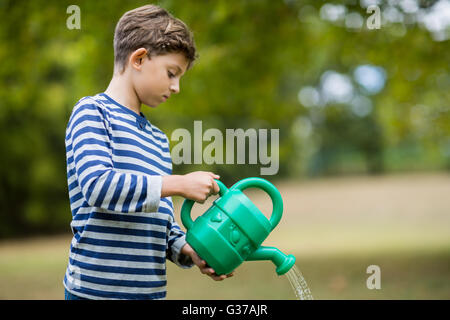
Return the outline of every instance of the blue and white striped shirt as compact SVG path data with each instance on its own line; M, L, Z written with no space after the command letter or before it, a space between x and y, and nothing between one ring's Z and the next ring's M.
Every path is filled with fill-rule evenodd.
M175 221L171 197L161 198L162 176L171 174L172 168L168 139L165 134L149 122L142 113L139 115L115 101L104 93L89 97L83 97L74 107L67 126L65 142L66 148L68 186L72 218L71 227L73 234L68 265L64 279L64 287L73 294L90 299L162 299L166 297L166 257L182 267L192 267L192 260L179 252L185 243L185 235Z

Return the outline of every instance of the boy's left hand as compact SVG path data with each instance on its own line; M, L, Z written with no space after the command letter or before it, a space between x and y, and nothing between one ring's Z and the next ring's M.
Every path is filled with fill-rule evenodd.
M227 275L217 275L213 269L213 268L207 266L206 261L202 260L198 255L188 243L187 243L182 247L181 252L182 253L190 257L194 263L200 270L200 272L209 276L214 280L217 281L221 281L227 278L234 276L234 272L231 273Z

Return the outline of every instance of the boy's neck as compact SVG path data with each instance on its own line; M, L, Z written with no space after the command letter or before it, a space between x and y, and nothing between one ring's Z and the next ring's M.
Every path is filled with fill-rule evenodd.
M141 111L141 103L136 93L130 83L126 78L126 74L118 75L119 74L114 74L105 92L109 96L116 101L134 112L139 115Z

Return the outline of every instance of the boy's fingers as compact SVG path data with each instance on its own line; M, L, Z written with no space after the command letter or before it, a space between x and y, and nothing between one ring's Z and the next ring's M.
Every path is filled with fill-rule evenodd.
M209 276L214 280L217 281L221 281L229 277L232 277L234 274L234 272L227 275L217 275L214 270L215 269L211 268L207 267L208 268L201 268L201 273L205 274Z
M217 281L221 281L229 277L233 276L233 273L226 275L225 274L221 275L216 274L214 270L211 267L210 270L212 273L210 275L213 279Z
M220 189L217 183L214 181L213 184L213 194L218 194L220 190Z
M220 179L220 176L212 172L208 172L208 174L211 174L209 175L215 179Z
M227 277L223 275L220 276L215 274L214 274L210 276L212 277L211 278L216 281L221 281L225 279Z
M213 269L209 267L204 266L206 265L206 264L201 267L199 265L201 273L211 276L212 275L215 273Z
M221 281L227 278L227 275L219 275L221 276L217 276L217 281Z
M194 264L202 270L206 265L206 261L202 259L198 255L195 251L194 252L191 256L192 260L193 260Z
M201 260L198 265L200 268L204 268L206 264L207 263L203 260Z

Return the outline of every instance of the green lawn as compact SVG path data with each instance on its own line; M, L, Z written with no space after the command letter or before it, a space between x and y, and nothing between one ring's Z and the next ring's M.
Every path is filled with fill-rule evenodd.
M381 178L345 178L296 183L287 182L277 185L282 193L285 205L284 216L280 224L267 239L265 245L275 246L284 252L294 254L315 299L450 299L450 200L450 179L447 174L432 175L392 176ZM62 236L0 242L0 299L63 299L62 281L66 266L71 235ZM294 294L286 277L276 275L274 266L268 261L245 262L237 269L234 277L221 282L214 282L194 268L187 270L181 269L168 262L168 299L295 299ZM366 286L367 275L366 270L369 265L378 265L381 270L381 290L369 290ZM270 203L258 192L248 194L264 212L271 212ZM206 204L193 206L199 212L206 208ZM178 211L180 203L177 199L175 206Z
M362 255L339 255L304 257L296 253L297 265L302 272L308 284L315 299L450 299L450 254L448 249L446 252L433 252L421 254L410 253ZM249 262L242 265L236 272L235 276L222 282L216 283L199 274L198 270L179 271L172 267L169 268L169 281L168 298L173 299L296 299L285 276L277 276L270 262ZM366 273L367 266L377 264L381 270L381 289L369 290L366 286L366 280L370 275Z
M292 252L297 258L297 264L309 285L315 299L450 299L450 252L449 248L423 252L410 252L366 253L322 254L304 255L300 252ZM31 240L0 247L0 299L63 299L62 283L67 259L67 248L70 238L66 236ZM273 265L268 261L245 262L237 269L234 277L221 282L216 282L203 275L195 268L183 270L169 262L168 266L168 299L295 299L286 276L277 276ZM381 290L370 290L366 288L367 267L374 264L381 268Z

